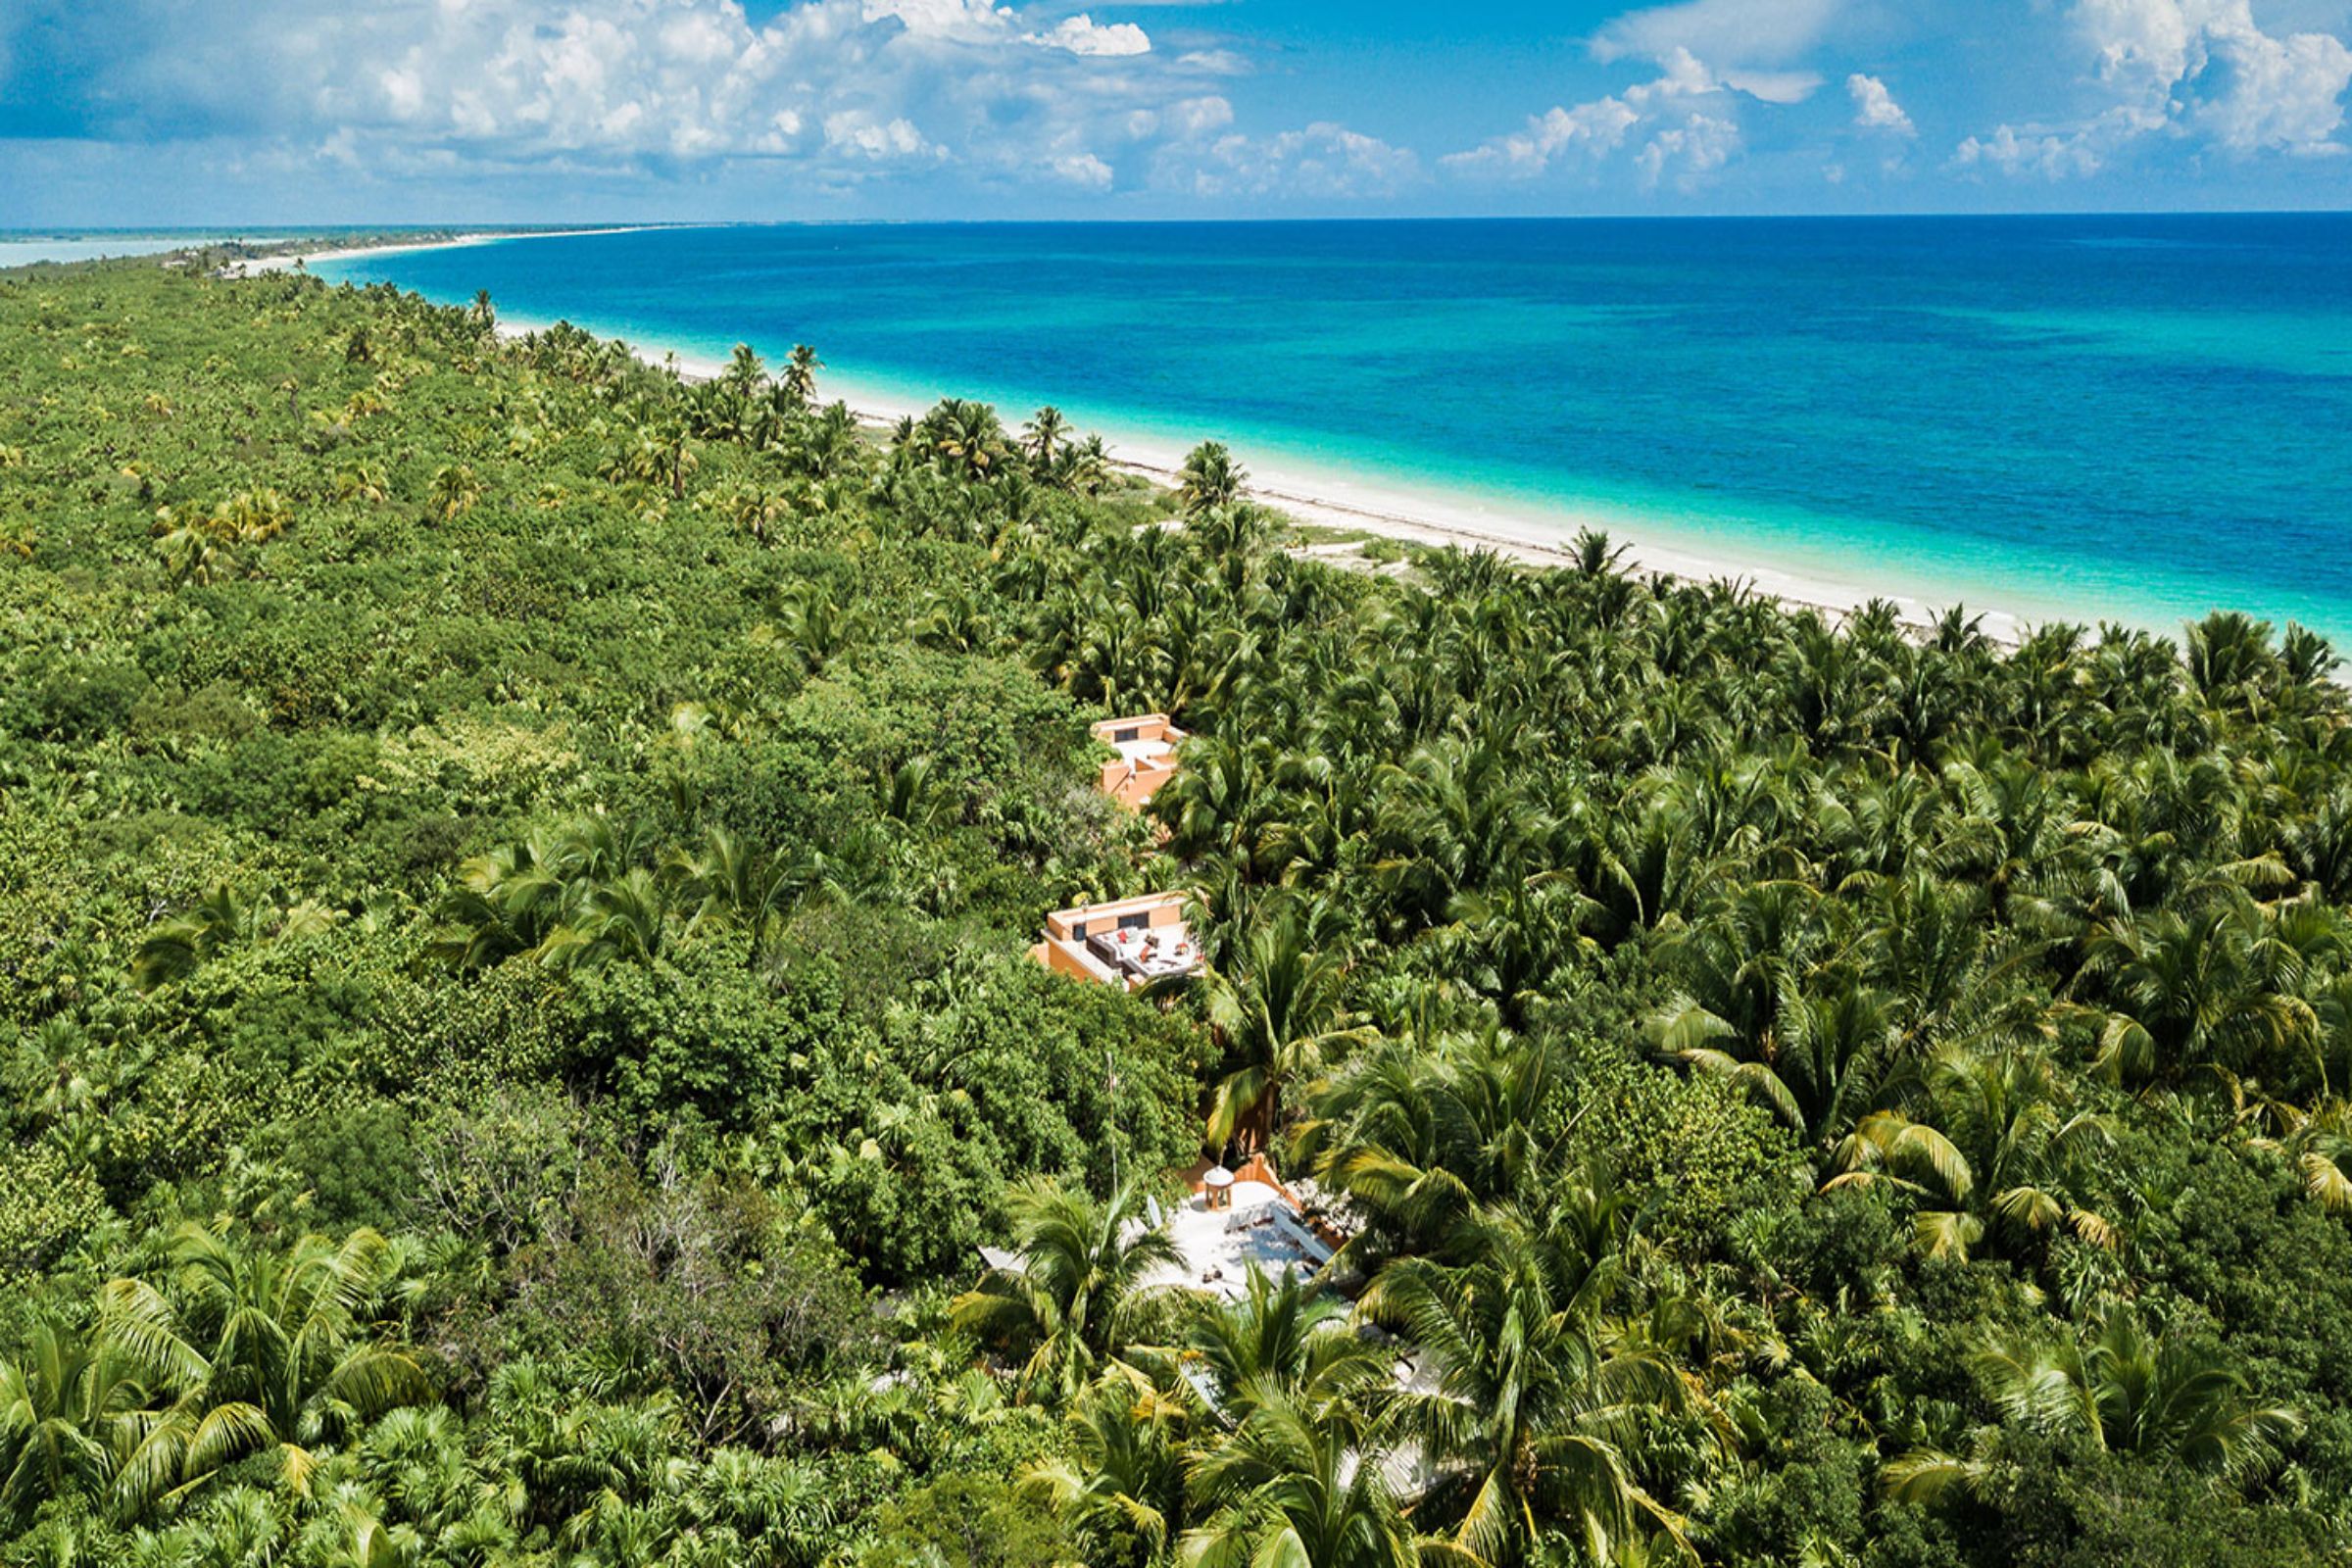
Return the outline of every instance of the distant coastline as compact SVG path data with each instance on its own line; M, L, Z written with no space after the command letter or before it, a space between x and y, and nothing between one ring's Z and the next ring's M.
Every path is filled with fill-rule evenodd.
M821 387L876 420L894 420L953 394L995 403L1011 426L1044 403L1105 439L1130 470L1162 481L1200 439L1225 441L1254 477L1253 499L1335 534L1316 553L1344 555L1348 536L1488 548L1553 564L1584 527L1608 533L1628 565L1839 613L1881 598L1916 625L1958 604L2005 642L2039 624L2122 624L2169 635L2219 608L2310 626L2352 648L2352 572L2328 497L2352 481L2352 454L2320 435L2352 415L2352 385L2328 330L2352 312L2352 291L2326 269L2335 226L2323 222L2151 223L2076 220L2031 224L1733 224L721 225L583 237L577 246L431 246L318 261L328 279L386 280L460 305L486 289L511 323L564 319L694 372L746 341L772 363L799 341L827 355ZM2293 311L2250 305L2291 285L2310 302Z
M658 228L709 226L692 224L636 224L550 229L519 229L453 232L411 240L392 238L383 242L316 249L303 249L233 263L226 270L235 275L251 275L308 268L338 261L430 250L455 249L497 242L647 232Z
M1305 526L1359 532L1426 547L1488 550L1524 564L1559 568L1575 562L1574 536L1585 527L1606 532L1622 553L1621 568L1700 583L1733 582L1788 606L1843 617L1877 600L1893 604L1905 624L1922 629L1947 608L1860 575L1847 581L1782 565L1711 555L1642 536L1641 519L1547 506L1497 508L1466 495L1450 496L1255 459L1247 449L1236 449L1250 475L1246 498ZM419 250L438 250L520 239L573 237L710 225L634 225L619 227L472 233L426 241L309 250L262 259L239 270L256 274ZM1102 430L1114 469L1162 485L1172 484L1185 457L1184 447L1111 428ZM824 381L868 428L886 429L931 406L831 374ZM690 380L721 373L724 363L706 353L630 334L622 339L646 364L670 366ZM1969 606L1987 638L2013 647L2035 621L2011 609ZM511 339L553 324L552 320L503 317L499 330ZM1226 439L1204 428L1198 439ZM1017 422L1021 410L999 411Z
M1894 604L1906 624L1924 628L1944 609L1869 581L1840 581L1780 566L1707 556L1642 536L1640 519L1562 508L1499 509L1467 495L1447 496L1259 459L1238 447L1235 453L1249 473L1245 499L1312 527L1358 531L1412 544L1491 551L1525 564L1554 568L1574 564L1576 533L1588 528L1608 534L1613 547L1622 546L1621 570L1656 572L1693 583L1737 582L1793 608L1817 610L1834 617L1847 615L1878 599ZM1163 486L1175 485L1187 449L1113 428L1102 431L1114 468ZM897 398L834 377L842 401L869 427L887 428L925 412L929 405ZM631 345L651 363L671 363L688 378L709 378L724 370L720 361L637 343ZM1986 636L2007 646L2021 641L2030 622L2007 611L1970 609ZM1000 414L1016 424L1024 411L1006 409ZM1203 429L1200 440L1224 439Z
M325 234L293 226L275 233L221 229L0 230L0 270L183 258L204 263L225 276L253 275L356 258L460 248L498 241L647 232L659 229L713 226L690 223L642 224L534 228L466 229L440 227L389 227L377 230L354 229Z
M1467 496L1454 498L1254 460L1247 450L1235 451L1250 475L1244 498L1303 525L1363 532L1417 545L1491 551L1523 564L1557 568L1575 563L1575 534L1587 527L1609 534L1612 546L1624 548L1619 569L1666 575L1693 583L1735 582L1788 606L1841 618L1878 600L1892 603L1905 625L1922 630L1946 609L1879 583L1831 579L1780 566L1710 557L1640 536L1640 520L1567 509L1494 510ZM1176 482L1187 449L1115 429L1103 429L1112 468L1168 487ZM933 404L890 395L837 375L820 379L820 398L843 402L867 428L887 429L925 413ZM673 367L687 380L715 379L726 368L720 359L656 342L624 338L633 353L650 365ZM1985 637L2006 647L2019 644L2034 621L2009 611L1971 606ZM554 322L501 319L499 331L510 339L544 329ZM1024 411L1000 409L1000 416L1016 425ZM1200 440L1224 439L1204 428Z

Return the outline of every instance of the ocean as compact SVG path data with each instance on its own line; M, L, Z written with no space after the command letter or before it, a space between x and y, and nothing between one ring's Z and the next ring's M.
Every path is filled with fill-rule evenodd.
M773 363L796 341L819 348L824 391L912 402L950 393L995 402L1012 425L1049 401L1084 428L1166 447L1216 436L1253 466L1415 495L1566 533L1596 518L1621 537L1723 563L1726 576L1774 569L2039 621L2115 619L2167 631L2217 607L2304 623L2352 646L2352 214L2146 217L728 226L549 237L368 256L318 266L329 279L385 280L454 303L487 288L507 319L568 319L605 334L710 358L748 341Z
M21 267L38 263L71 263L110 258L147 255L183 246L216 242L224 237L217 231L155 229L79 230L68 232L0 229L0 269Z

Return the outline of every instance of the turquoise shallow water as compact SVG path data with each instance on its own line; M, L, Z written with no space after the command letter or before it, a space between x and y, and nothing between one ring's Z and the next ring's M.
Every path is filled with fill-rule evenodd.
M2163 628L2223 605L2310 625L2352 643L2352 215L2215 217L1174 224L756 226L551 238L369 257L321 267L328 277L387 280L453 302L487 287L510 318L569 318L601 331L713 356L747 340L773 359L796 340L816 344L843 385L907 396L956 392L999 402L1012 421L1049 400L1085 424L1172 444L1217 434L1265 467L1312 468L1538 514L1600 514L1657 544L2042 618L2119 618Z
M41 262L61 263L148 254L184 245L214 242L222 236L210 232L126 230L96 234L53 235L0 229L0 268L14 268Z

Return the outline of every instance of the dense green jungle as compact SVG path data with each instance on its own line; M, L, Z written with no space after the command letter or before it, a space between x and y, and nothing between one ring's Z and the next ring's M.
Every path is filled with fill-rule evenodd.
M1024 419L962 401L879 431L826 399L814 352L692 384L573 328L501 337L494 307L149 262L0 275L0 1561L29 1568L1371 1568L1528 1564L1978 1568L2345 1563L2352 1548L2352 736L2333 651L2310 633L2220 613L2172 637L2057 625L1997 647L1963 611L1912 627L1881 605L1838 622L1741 591L1638 575L1593 535L1560 570L1380 541L1336 552L1248 502L1237 458L1204 444L1169 491L1123 473L1051 409ZM1185 1170L1262 1152L1347 1240L1329 1266L1210 1293L1162 1283ZM1206 971L1137 995L1050 975L1026 954L1048 910L1159 889L1187 892ZM1158 710L1189 729L1177 776L1139 816L1102 797L1094 720Z

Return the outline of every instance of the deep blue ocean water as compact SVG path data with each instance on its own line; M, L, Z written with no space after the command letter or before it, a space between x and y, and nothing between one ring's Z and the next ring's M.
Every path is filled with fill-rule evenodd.
M803 340L824 354L834 390L986 397L1016 421L1049 400L1092 427L1168 442L1221 436L1248 461L1473 498L1520 515L1601 515L1637 539L2047 619L2118 618L2162 628L2224 605L2314 626L2352 646L2352 215L2092 218L772 226L639 231L401 253L322 266L327 277L381 278L453 302L488 288L507 318L570 319L606 333L714 357L747 340L772 360Z

